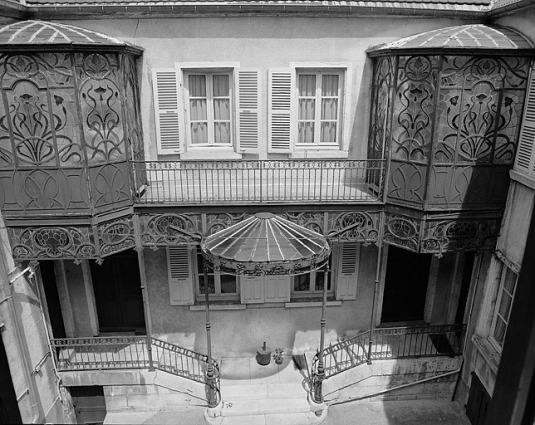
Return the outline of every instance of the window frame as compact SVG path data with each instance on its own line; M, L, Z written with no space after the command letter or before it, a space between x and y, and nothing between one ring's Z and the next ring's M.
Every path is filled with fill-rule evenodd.
M345 92L345 80L346 70L339 68L322 68L296 67L295 72L296 107L295 124L295 147L298 149L317 148L332 149L342 149L343 125L343 116ZM323 75L338 75L338 101L336 125L337 125L336 138L335 142L321 143L321 136L322 132L321 127L322 122L334 122L334 120L322 120L321 116L322 104L322 100L326 98L335 98L332 96L323 96ZM299 118L299 102L301 98L309 98L315 100L314 123L314 143L301 143L299 140L299 122L310 122L310 120L304 120ZM316 79L316 84L315 95L309 97L300 95L299 90L299 79L301 75L315 75Z
M319 271L325 273L326 265L323 268L300 275L290 277L290 298L297 301L306 298L314 298L321 297L323 293L323 289L319 290L315 290L317 276ZM332 265L333 257L332 250L329 259L329 287L327 290L327 297L331 298L335 296L335 285L334 278L338 271L333 269ZM305 275L310 275L309 287L309 291L298 291L294 290L295 279Z
M503 340L501 344L495 337L495 329L499 318L505 325L504 340L506 336L508 325L516 291L518 277L518 273L516 273L506 264L500 260L501 267L500 274L500 281L498 287L496 298L496 302L494 308L492 321L488 338L493 347L494 347L500 354L503 348ZM500 313L500 307L505 291L511 299L511 304L508 313L508 317L505 319ZM511 294L505 287L506 278L508 273L514 274L514 280L513 293Z
M240 280L237 276L233 276L236 280L236 293L221 293L221 275L225 274L219 271L210 269L208 272L208 276L214 276L214 288L215 292L209 294L209 301L223 301L236 302L240 303L240 297L241 291L240 284ZM196 302L205 302L205 294L200 292L200 281L201 275L204 279L203 273L199 270L202 264L199 264L199 258L202 258L201 249L199 245L193 246L192 263L194 281L194 296Z
M234 85L235 71L234 67L194 68L181 68L182 75L185 118L186 142L187 150L220 149L236 149L235 137L236 125L236 115L234 110L235 98L235 89ZM208 130L208 143L193 143L192 137L191 126L192 122L190 104L189 77L194 75L201 75L205 76L206 91L207 115L206 119ZM229 93L228 97L229 103L229 120L230 125L229 134L229 138L230 142L225 144L215 143L214 128L215 123L213 102L214 100L213 91L213 77L217 75L227 75L229 80Z

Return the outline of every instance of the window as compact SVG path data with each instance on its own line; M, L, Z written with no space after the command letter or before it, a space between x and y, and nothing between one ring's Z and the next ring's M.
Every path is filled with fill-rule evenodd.
M232 146L232 140L231 73L185 73L185 84L187 100L187 122L188 138L191 147L214 146Z
M498 295L495 308L493 321L491 329L490 339L499 351L502 348L506 333L515 291L517 276L510 268L503 264Z
M311 296L322 296L324 285L327 272L326 266L321 269L308 273L292 277L292 284L291 293L292 297ZM333 274L331 268L328 273L329 276L327 288L328 294L333 294L332 288L333 288L332 278Z
M211 299L230 300L239 300L239 289L238 280L236 276L225 274L209 269L207 275L208 285L208 289ZM196 253L197 274L196 279L196 297L199 301L203 301L205 298L205 289L204 268L201 248L197 246Z
M298 96L297 101L298 112L297 117L297 145L335 145L339 144L340 125L339 121L341 104L341 90L342 76L341 72L329 71L299 71L297 75Z
M157 147L159 155L182 155L180 159L240 159L242 153L258 153L263 126L261 89L262 85L261 68L240 68L238 63L211 63L180 63L174 68L153 68L153 85ZM217 149L217 157L213 157Z

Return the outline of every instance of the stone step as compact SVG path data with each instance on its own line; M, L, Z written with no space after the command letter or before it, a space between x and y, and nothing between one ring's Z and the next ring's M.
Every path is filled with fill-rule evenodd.
M218 422L218 425L309 425L321 423L325 418L316 416L313 412L306 413L273 414L261 415L252 415L233 417L223 417L222 421Z
M227 400L223 400L223 406L221 410L221 416L225 417L234 416L260 415L277 414L304 413L310 412L310 406L305 396L301 398L283 398L259 399L249 399Z
M239 385L221 385L221 393L223 400L252 399L262 399L262 400L274 398L307 398L307 391L304 386L304 383L289 383L285 384L261 384Z

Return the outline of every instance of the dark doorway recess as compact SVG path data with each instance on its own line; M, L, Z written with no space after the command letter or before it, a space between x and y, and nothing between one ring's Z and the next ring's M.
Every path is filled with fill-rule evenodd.
M4 344L0 333L0 424L22 424L22 420L20 414L12 381L11 373L10 371Z
M76 387L70 387L70 391L77 421L78 424L103 424L106 414L106 407L103 389L103 386L80 386Z
M50 320L52 332L54 338L65 338L66 334L57 287L53 261L41 261L39 266L43 282L43 286Z
M466 414L472 425L484 425L487 412L491 399L490 395L488 393L476 374L472 371L472 377L469 396L466 408Z
M386 272L382 311L381 323L394 322L418 321L424 319L424 312L431 259L431 254L417 254L391 245L388 250L388 256Z
M145 325L142 296L137 253L131 249L106 258L101 266L91 261L91 271L98 315L100 332L133 332L140 334L145 334Z
M461 288L457 310L455 320L455 324L463 324L465 311L467 302L468 294L470 286L472 274L475 258L475 252L467 252L465 255L465 262L463 271Z

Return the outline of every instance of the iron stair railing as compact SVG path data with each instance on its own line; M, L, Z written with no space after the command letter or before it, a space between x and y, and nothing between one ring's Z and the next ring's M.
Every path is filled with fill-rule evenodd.
M66 371L137 369L161 370L174 375L212 386L219 402L220 398L219 373L219 367L216 361L212 360L216 374L215 383L207 383L206 372L208 361L207 356L159 339L145 336L114 336L112 337L72 338L52 339L51 346L59 372Z

